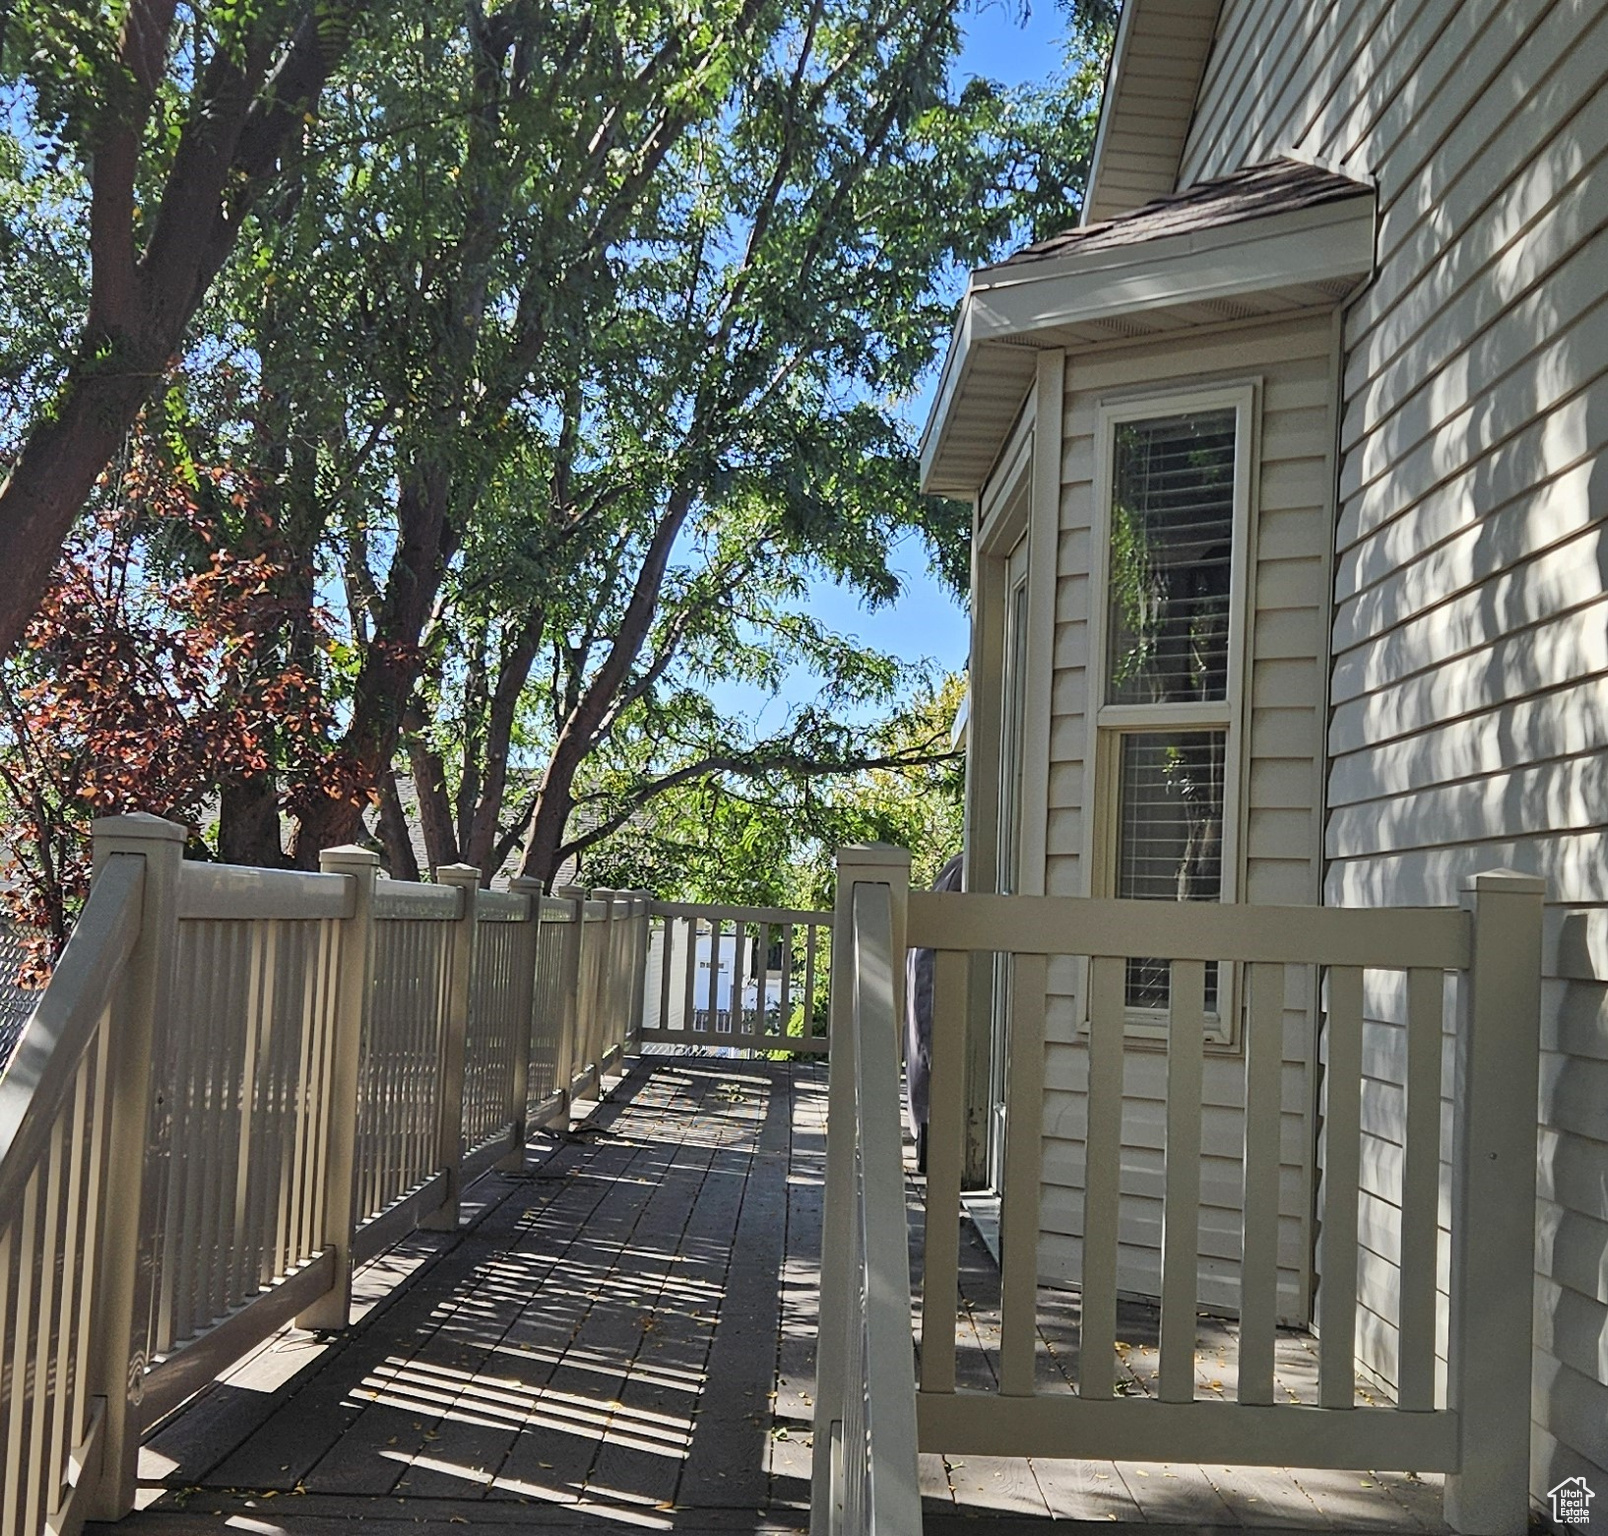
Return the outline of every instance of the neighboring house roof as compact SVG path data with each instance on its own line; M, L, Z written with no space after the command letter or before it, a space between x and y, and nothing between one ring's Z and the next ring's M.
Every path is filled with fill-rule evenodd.
M1084 223L1100 222L1175 189L1200 84L1211 52L1222 0L1124 0L1112 59L1109 66L1084 206Z
M1276 160L1165 195L1117 218L1059 234L971 275L921 444L923 488L933 493L973 495L983 483L1037 374L1036 352L1182 335L1195 328L1331 305L1353 293L1371 273L1374 259L1374 198L1371 186L1294 160Z
M1193 234L1242 221L1288 212L1367 194L1370 187L1315 165L1281 158L1156 198L1135 209L1096 223L1083 225L1026 246L997 265L980 269L980 273L990 273L1059 255L1103 251L1175 235Z
M14 984L18 968L24 956L22 936L9 922L0 922L0 1074L2 1076L39 995L37 991L25 991Z

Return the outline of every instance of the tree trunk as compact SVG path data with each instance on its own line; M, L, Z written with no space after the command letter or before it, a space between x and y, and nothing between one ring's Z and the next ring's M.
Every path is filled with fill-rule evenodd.
M540 609L528 616L499 670L489 709L482 783L470 825L464 856L465 860L481 869L483 881L489 881L496 872L496 848L507 783L507 758L519 699L524 689L545 629L545 611Z
M445 769L439 754L431 751L417 734L409 734L407 745L419 805L420 821L428 863L432 869L459 862L459 851L456 840L450 803L445 789Z
M273 774L265 773L227 780L221 785L219 839L220 856L226 863L269 868L283 867L287 863L282 847L277 785Z
M321 849L358 840L363 834L363 813L397 750L404 712L423 671L424 654L419 645L453 548L445 513L450 477L446 467L430 463L409 477L398 499L399 538L372 638L367 644L352 701L350 723L339 746L340 772L322 795L300 812L293 853L295 867L314 869Z
M574 805L572 784L581 765L596 743L610 709L630 679L631 671L649 637L674 542L692 508L692 492L684 486L677 486L651 539L609 652L563 723L532 814L530 833L519 874L550 884L557 871L565 828Z
M391 877L399 880L418 881L421 876L410 832L397 788L394 774L388 772L382 777L379 828L387 868Z
M132 348L118 355L117 371L88 371L81 365L71 373L55 417L32 430L10 475L0 490L0 552L4 556L6 579L0 586L0 657L17 645L47 588L63 544L102 471L122 445L135 418L160 375L166 349L146 348L136 353Z
M136 99L106 108L91 174L89 231L90 305L81 352L51 413L31 423L15 466L0 489L0 549L7 577L0 587L0 658L18 644L48 585L60 548L101 473L118 451L235 240L246 215L273 177L287 138L299 129L348 43L350 26L325 25L309 6L289 34L254 32L239 51L218 49L200 70L159 198L142 211L136 205L145 125L165 71L174 11L172 0L130 5L119 41L120 64L137 87ZM135 247L140 212L150 237L142 254Z

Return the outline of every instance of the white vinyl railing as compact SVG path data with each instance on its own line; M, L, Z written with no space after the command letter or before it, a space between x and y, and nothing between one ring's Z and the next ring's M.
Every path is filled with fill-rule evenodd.
M831 972L832 914L818 911L654 902L650 904L651 933L641 1038L645 1044L698 1051L713 1048L750 1052L820 1055L827 1051L827 1003Z
M885 893L898 942L936 951L917 1418L922 1452L1446 1472L1445 1519L1467 1536L1514 1536L1526 1530L1542 881L1501 871L1473 879L1465 909L1357 910L908 893L895 850L856 850L840 862L839 943L852 913L854 982L835 991L816 1445L838 1432L847 1466L815 1469L813 1531L892 1530L848 1492L878 1469L877 1449L851 1428L860 1404L886 1388L871 1353L854 1375L857 1297L894 1283L848 1241L860 1184L871 1182L845 1149L872 1156L856 1059L884 1023L859 1000L882 985L883 962L854 889ZM1169 961L1158 1381L1155 1398L1119 1395L1114 1382L1124 1059L1134 1044L1125 985L1130 959ZM1358 1407L1356 1353L1365 971L1405 973L1406 1123L1400 1190L1400 1381L1397 1401ZM1049 959L1070 954L1085 966L1087 1073L1077 1391L1043 1390L1035 1371ZM997 1392L956 1387L958 1233L965 1134L965 1053L973 965L1004 965L1010 1008L1001 1225L1001 1321ZM1321 974L1326 1052L1320 1098L1325 1159L1318 1216L1317 1391L1313 1404L1275 1400L1281 1086L1287 969ZM1199 1210L1209 967L1237 968L1244 999L1242 1188L1237 1393L1228 1403L1197 1387L1196 1312L1201 1293ZM1444 987L1455 974L1458 1011L1452 1091L1450 1316L1445 1393L1436 1395ZM919 1528L919 1501L910 1496L893 1523ZM900 1149L883 1145L884 1182L898 1174ZM909 1369L908 1310L903 1363L894 1365L901 1391Z
M648 904L642 893L478 889L478 871L452 866L431 886L379 879L376 855L359 847L327 851L316 874L183 863L181 827L133 815L96 823L96 880L73 935L0 1083L0 1536L71 1535L86 1518L118 1519L132 1508L139 1436L228 1364L292 1319L318 1329L347 1326L352 1265L417 1225L452 1230L466 1181L492 1165L520 1166L528 1132L562 1115L634 1047L644 997Z

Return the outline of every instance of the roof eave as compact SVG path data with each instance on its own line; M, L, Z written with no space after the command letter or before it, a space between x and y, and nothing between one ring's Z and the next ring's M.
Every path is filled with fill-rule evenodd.
M1151 316L1158 333L1221 322L1238 301L1319 292L1327 303L1339 302L1369 277L1374 258L1374 198L1361 188L1358 195L1292 211L1133 244L982 269L970 279L920 446L921 484L928 494L975 495L1032 385L1037 350L1074 347L1112 338L1099 329L1121 320L1130 331ZM967 427L964 449L955 442L960 421Z

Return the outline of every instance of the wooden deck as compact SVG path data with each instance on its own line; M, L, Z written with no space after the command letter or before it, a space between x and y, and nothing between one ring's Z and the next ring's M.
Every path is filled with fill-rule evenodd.
M580 1133L536 1139L524 1175L484 1177L465 1202L472 1225L454 1236L418 1235L362 1272L360 1322L336 1341L287 1330L159 1430L142 1455L142 1513L102 1532L333 1536L363 1519L437 1536L454 1527L537 1527L555 1534L631 1527L670 1532L802 1531L807 1525L813 1344L825 1120L824 1066L664 1059L636 1065ZM1438 1489L1406 1477L1130 1464L924 1457L928 1532L942 1533L990 1516L990 1536L1054 1520L1144 1526L1416 1532L1441 1530ZM971 1227L962 1246L967 1323L961 1382L988 1380L996 1326L997 1274ZM1076 1297L1049 1291L1040 1369L1055 1376L1075 1350ZM1147 1311L1133 1306L1122 1317L1131 1391L1145 1391ZM1311 1362L1298 1335L1281 1340L1281 1376L1297 1394Z

